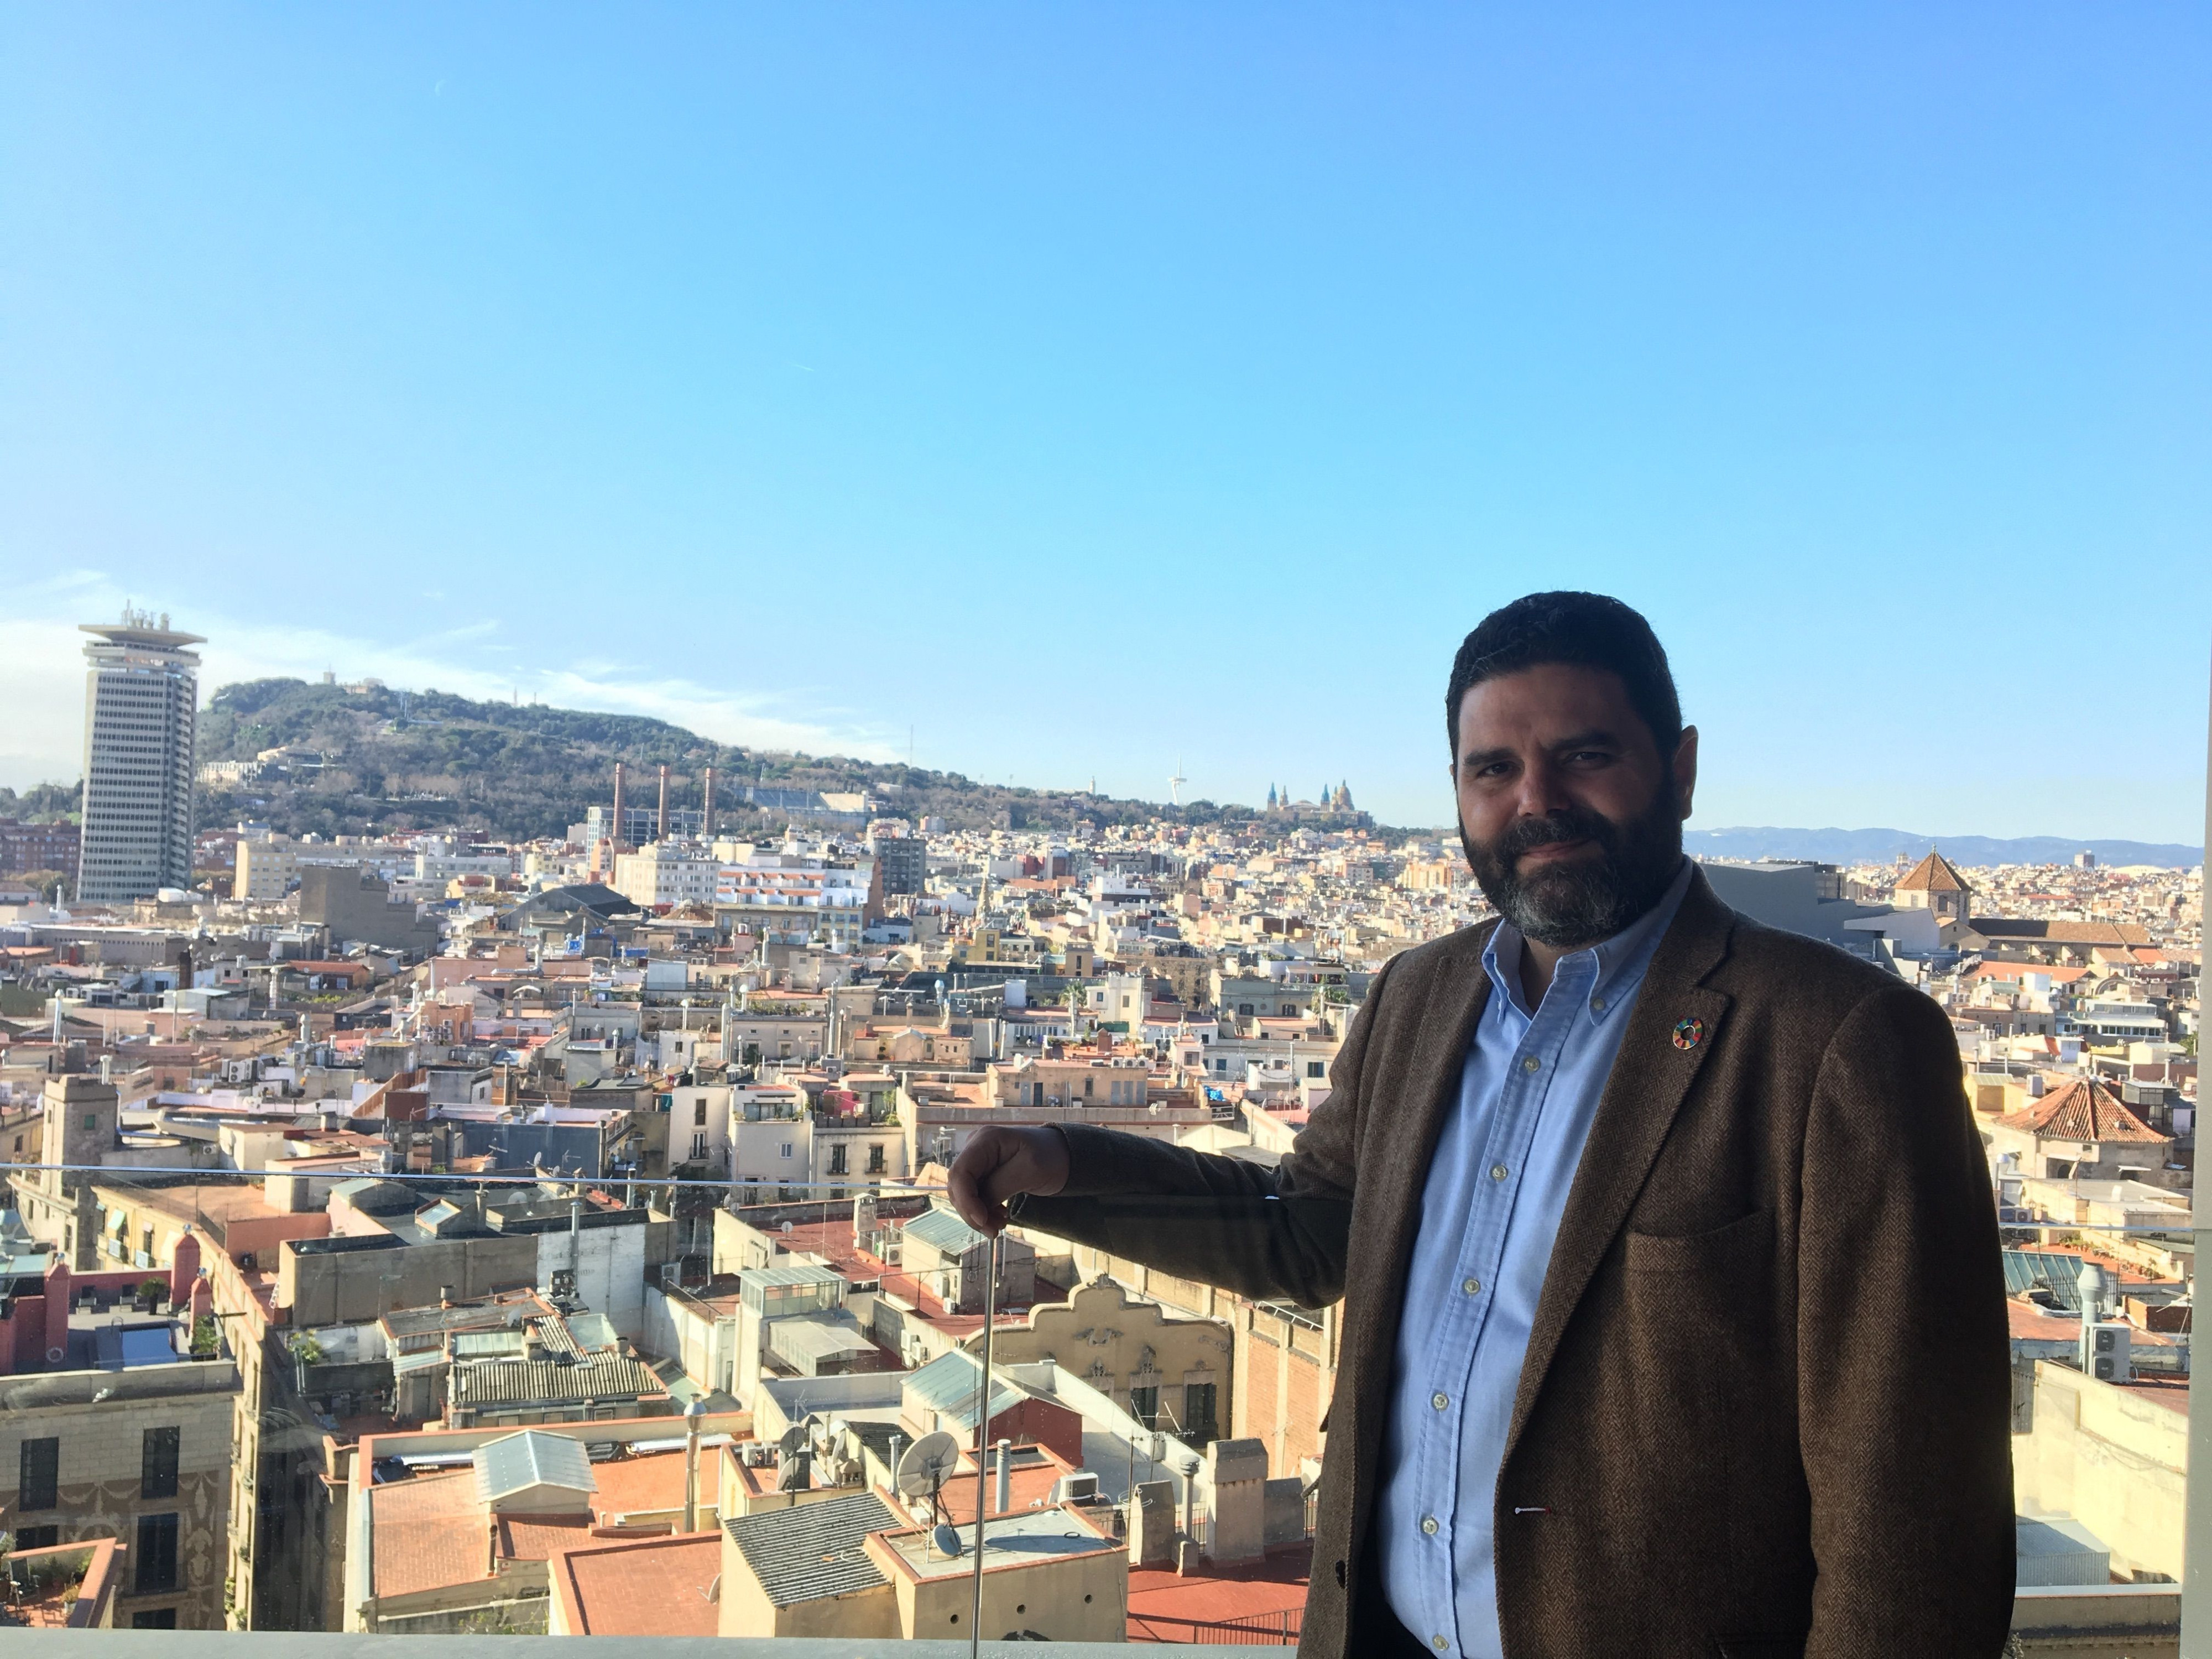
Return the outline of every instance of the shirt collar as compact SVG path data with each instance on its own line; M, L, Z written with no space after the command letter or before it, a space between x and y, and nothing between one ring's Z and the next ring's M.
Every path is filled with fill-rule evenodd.
M1562 957L1555 969L1553 986L1579 981L1575 994L1588 999L1587 1012L1600 1024L1640 981L1687 891L1694 866L1686 855L1668 889L1653 907L1611 939ZM1487 943L1482 957L1483 969L1506 1006L1524 1015L1518 965L1523 936L1510 921L1501 920ZM1501 966L1501 962L1516 964L1510 975Z

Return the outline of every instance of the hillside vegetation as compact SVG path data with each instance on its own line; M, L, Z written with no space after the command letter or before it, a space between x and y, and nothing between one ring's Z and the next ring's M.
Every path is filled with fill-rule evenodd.
M874 793L884 816L941 816L955 827L1067 827L1081 817L1102 824L1172 816L1203 823L1251 816L1247 809L1200 803L1180 809L1086 794L987 786L955 774L838 757L757 750L718 744L663 720L538 706L478 702L438 692L348 688L285 678L223 686L200 717L200 761L249 761L273 748L313 751L323 764L293 763L246 783L204 788L198 819L204 828L252 818L285 833L356 834L439 828L517 839L560 835L592 805L611 804L614 762L630 765L629 805L655 805L659 765L672 767L672 805L696 808L707 766L717 768L717 828L737 832L780 828L789 813L752 810L739 799L740 786Z

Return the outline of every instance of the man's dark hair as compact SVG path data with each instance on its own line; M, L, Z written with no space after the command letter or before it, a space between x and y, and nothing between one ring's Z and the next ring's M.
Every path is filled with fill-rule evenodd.
M1547 664L1562 664L1611 671L1621 679L1632 705L1650 730L1662 759L1673 757L1684 731L1679 700L1665 651L1644 616L1609 596L1578 592L1553 592L1527 595L1490 613L1465 638L1455 658L1446 696L1448 734L1455 764L1458 757L1457 731L1462 704L1468 690L1486 681Z

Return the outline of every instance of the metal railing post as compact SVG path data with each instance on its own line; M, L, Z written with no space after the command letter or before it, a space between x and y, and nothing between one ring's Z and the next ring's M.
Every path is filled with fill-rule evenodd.
M980 1655L985 1523L988 1510L988 1461L985 1453L988 1440L994 1332L1001 1235L996 1231L988 1236L986 1298L979 1377L975 1454L977 1485L975 1557L972 1571L972 1598L970 1641L971 1659Z
M2203 1410L2195 1409L2195 1368L2191 1354L2185 1500L2185 1522L2179 1650L2182 1659L2212 1659L2212 1400ZM2200 1169L2192 1178L2191 1232L2193 1249L2191 1271L2192 1301L2212 1238L2212 1204ZM2205 832L2209 863L2203 889L2204 933L2212 933L2212 715L2208 715L2207 757L2208 771ZM2208 1103L2200 1083L2197 1120L2191 1125L2193 1141L2203 1140L2202 1113ZM2200 1022L2199 1045L2201 1056L2203 1036Z

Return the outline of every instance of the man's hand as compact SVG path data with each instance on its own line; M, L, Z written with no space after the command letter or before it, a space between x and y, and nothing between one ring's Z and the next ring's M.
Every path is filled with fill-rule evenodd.
M1066 1139L1052 1127L992 1127L974 1133L956 1159L950 1172L951 1197L956 1210L967 1223L988 1234L996 1235L1006 1223L1006 1201L1018 1194L1054 1194L1065 1187L1069 1171Z

